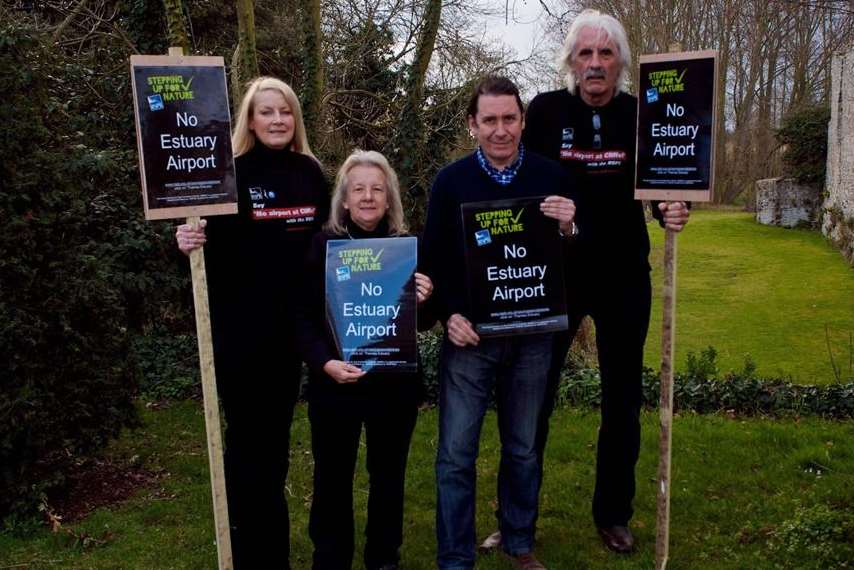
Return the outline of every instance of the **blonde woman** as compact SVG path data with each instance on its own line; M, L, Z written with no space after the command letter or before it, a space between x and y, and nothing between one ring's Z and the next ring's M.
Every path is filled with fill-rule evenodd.
M300 384L301 360L295 346L292 314L301 287L302 263L311 238L327 219L328 189L318 163L309 148L299 102L290 86L275 78L260 77L251 82L237 112L232 142L235 154L239 208L238 214L212 217L197 230L183 224L175 232L179 249L186 254L206 243L206 257L217 379L227 421L225 461L227 489L235 568L289 568L289 516L283 491L288 468L289 433Z
M363 426L365 431L367 469L370 477L364 563L368 570L397 569L402 536L405 467L422 387L418 373L366 372L341 360L325 320L325 269L326 243L331 239L382 238L407 235L397 176L383 155L376 152L355 151L344 163L338 173L332 201L330 219L324 231L316 235L309 250L307 265L308 281L300 318L300 344L311 373L308 394L314 461L314 489L309 528L314 547L313 568L320 570L351 569L354 550L353 497L353 477ZM427 276L416 272L414 277L419 311L418 325L429 327L433 322L423 313L423 304L432 293L432 282Z

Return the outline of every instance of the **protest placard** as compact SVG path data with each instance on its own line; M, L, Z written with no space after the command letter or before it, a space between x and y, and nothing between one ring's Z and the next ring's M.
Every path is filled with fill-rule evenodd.
M468 286L472 311L468 316L480 336L507 336L521 334L565 330L568 325L563 275L563 239L560 235L557 220L545 216L538 208L544 197L528 197L515 199L461 204Z
M162 219L237 213L237 192L231 141L231 125L223 59L219 57L189 57L134 55L131 59L131 71L143 198L146 219Z
M326 271L326 301L327 319L342 360L360 367L363 371L386 370L413 372L417 370L416 297L414 274L417 263L417 239L413 237L395 237L391 238L331 240L327 242Z
M635 194L635 199L703 202L710 201L714 180L715 127L716 123L717 51L696 51L640 56Z

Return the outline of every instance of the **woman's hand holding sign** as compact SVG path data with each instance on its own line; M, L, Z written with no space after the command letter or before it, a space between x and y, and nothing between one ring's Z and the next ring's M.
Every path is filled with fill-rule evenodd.
M573 223L576 209L574 202L567 198L557 195L553 195L547 197L540 205L540 211L548 217L553 218L558 220L561 233L568 235L574 234L573 228L575 223Z
M356 366L340 360L328 360L323 367L324 372L337 382L343 384L356 382L361 377L367 373Z
M179 225L176 230L176 239L179 250L188 256L192 250L202 247L206 240L205 232L206 220L201 219L198 228L187 224Z
M423 303L432 295L433 289L433 284L431 279L427 276L416 271L414 274L415 280L417 301L419 304Z

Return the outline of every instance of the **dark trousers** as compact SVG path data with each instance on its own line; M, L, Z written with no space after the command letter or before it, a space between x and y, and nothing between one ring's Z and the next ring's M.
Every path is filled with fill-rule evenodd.
M598 438L596 466L596 482L593 500L593 517L596 525L602 527L627 525L633 514L632 502L635 494L635 470L640 448L640 410L642 399L643 350L648 329L651 303L651 285L648 271L640 271L633 275L621 275L609 279L589 280L582 285L569 285L567 294L570 316L569 331L556 335L545 402L538 426L537 448L542 479L543 454L548 434L550 416L553 410L562 367L573 338L584 316L589 315L594 321L602 390L601 421Z
M217 381L226 420L224 464L234 567L238 570L261 568L289 569L289 516L284 490L288 469L289 438L295 403L298 399L301 363L298 357L284 348L279 334L274 337L258 335L253 338L279 338L278 346L263 346L274 343L261 339L251 345L233 343L228 351L220 350L217 359Z
M389 396L358 400L311 398L309 406L314 462L314 490L308 531L314 544L313 568L320 570L351 569L354 550L353 478L362 428L365 427L366 466L370 477L364 561L368 570L398 562L402 538L405 471L410 443L417 417L415 398L400 398Z

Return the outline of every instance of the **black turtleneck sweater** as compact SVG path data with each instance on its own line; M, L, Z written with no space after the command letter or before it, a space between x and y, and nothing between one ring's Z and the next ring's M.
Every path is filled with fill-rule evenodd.
M205 249L212 322L216 344L220 348L251 341L253 334L281 333L284 325L291 321L288 305L299 290L298 281L303 274L302 263L311 238L327 219L329 198L326 182L318 163L311 157L288 150L272 150L257 142L251 151L235 159L238 188L238 214L210 217L206 228L207 242Z
M388 225L384 219L373 231L366 231L351 221L347 223L348 233L334 234L323 230L313 237L306 258L306 278L304 282L305 289L296 315L298 325L297 340L304 359L310 371L309 398L372 398L381 390L383 397L398 397L419 398L421 388L421 375L388 371L371 371L354 383L339 384L322 370L327 361L341 359L326 317L326 303L325 278L327 241L339 239L361 239L390 237ZM436 321L428 315L427 302L419 306L418 326L421 331L430 328Z

